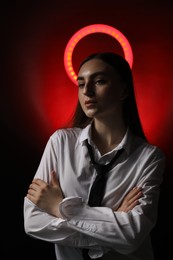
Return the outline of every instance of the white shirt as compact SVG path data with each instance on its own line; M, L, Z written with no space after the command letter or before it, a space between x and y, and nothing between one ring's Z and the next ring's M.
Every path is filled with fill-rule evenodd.
M62 129L58 130L50 136L46 146L36 173L34 178L39 178L47 182L50 182L50 171L55 170L58 176L63 193L66 196L60 205L60 209L63 219L52 216L48 214L39 208L27 198L24 199L24 227L27 234L35 238L54 243L57 260L82 260L81 249L85 247L89 248L89 254L94 260L102 255L104 260L154 260L150 238L150 232L155 225L157 220L157 213L160 185L162 181L165 161L164 155L160 149L135 136L128 130L120 143L115 149L108 153L102 156L95 145L95 160L104 164L108 163L118 150L123 147L124 151L118 159L113 167L108 173L108 178L105 193L101 207L91 207L87 205L90 189L96 176L96 172L91 162L85 142L86 138L93 145L91 138L91 127L90 125L83 129L76 128ZM143 196L139 200L140 203L127 213L123 212L113 212L112 207L118 208L126 194L135 186L142 186Z

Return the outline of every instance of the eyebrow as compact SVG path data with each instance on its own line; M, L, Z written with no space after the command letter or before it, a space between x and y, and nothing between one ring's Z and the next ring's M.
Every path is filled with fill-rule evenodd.
M99 72L96 72L91 75L90 74L90 78L93 78L99 75L104 76L108 76L108 74L102 71L101 72L97 71ZM80 76L79 77L78 75L77 80L84 80L84 77Z

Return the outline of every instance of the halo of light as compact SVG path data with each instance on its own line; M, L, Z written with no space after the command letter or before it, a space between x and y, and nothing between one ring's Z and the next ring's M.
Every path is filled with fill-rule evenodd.
M103 33L111 36L117 40L120 44L123 50L124 54L124 58L126 59L132 69L133 61L133 54L131 46L128 40L127 39L120 31L113 27L103 24L94 24L82 28L79 30L71 37L66 46L64 54L64 66L67 73L67 74L72 81L77 85L77 76L74 70L72 62L72 57L74 49L77 44L83 38L88 35L95 33Z

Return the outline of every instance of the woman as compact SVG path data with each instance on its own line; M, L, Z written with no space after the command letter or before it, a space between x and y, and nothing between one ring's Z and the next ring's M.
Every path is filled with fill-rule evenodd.
M54 243L57 260L107 259L127 260L129 259L154 260L150 238L150 232L156 223L160 185L163 177L165 159L161 150L157 147L148 143L142 129L135 100L132 73L128 63L122 56L107 52L93 54L85 59L80 65L78 73L78 94L79 100L73 120L73 128L60 129L53 133L48 141L39 166L24 201L24 222L25 232L32 237ZM101 188L103 192L100 202L94 201L98 195L99 186L92 195L92 203L89 198L94 180L99 176L95 164L107 165L121 149L120 155L107 171L103 173L104 179L100 182L106 185Z

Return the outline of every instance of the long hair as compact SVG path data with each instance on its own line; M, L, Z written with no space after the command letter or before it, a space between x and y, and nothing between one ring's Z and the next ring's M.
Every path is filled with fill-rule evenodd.
M102 52L100 53L96 53L92 54L86 58L82 61L79 67L79 71L81 67L81 66L88 61L94 59L99 59L113 67L114 69L119 75L122 80L125 84L127 88L128 92L128 95L124 101L123 106L123 116L126 123L134 134L145 139L146 139L141 123L140 118L138 112L135 96L133 78L131 69L128 62L121 56L115 53L109 52ZM78 101L74 115L72 124L74 128L75 127L83 128L86 126L91 122L92 118L88 118L84 112L83 111L79 102L80 101Z

